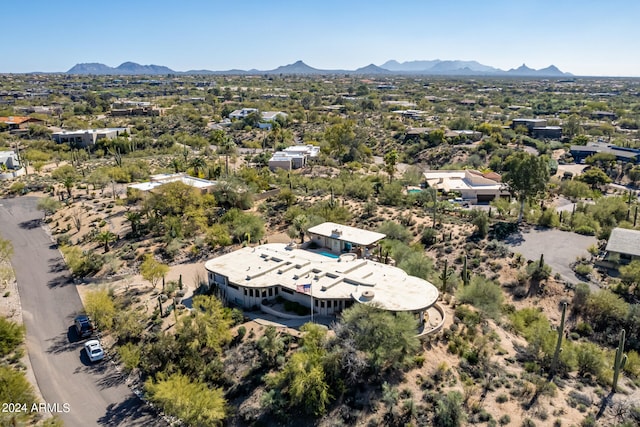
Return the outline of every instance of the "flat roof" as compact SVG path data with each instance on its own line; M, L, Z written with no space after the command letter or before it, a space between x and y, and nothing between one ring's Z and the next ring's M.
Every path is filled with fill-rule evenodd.
M339 224L331 222L326 222L307 229L309 233L353 243L359 245L366 246L371 245L387 236L385 234Z
M168 183L179 181L185 184L198 189L205 189L217 184L217 181L211 181L186 175L182 172L177 174L157 174L150 177L152 181L142 183L132 184L127 187L132 188L142 191L149 191Z
M276 286L282 286L296 292L298 285L311 284L311 294L314 298L325 299L349 299L368 304L375 304L386 310L395 311L417 311L426 309L435 304L439 295L437 288L428 281L409 275L400 268L368 260L355 258L355 254L346 254L337 259L327 257L318 253L289 247L285 244L263 244L256 247L245 247L233 252L208 260L205 264L206 270L227 276L229 283L248 288L262 288Z
M640 256L640 231L621 228L614 228L611 232L605 251L608 251L627 254L634 256Z

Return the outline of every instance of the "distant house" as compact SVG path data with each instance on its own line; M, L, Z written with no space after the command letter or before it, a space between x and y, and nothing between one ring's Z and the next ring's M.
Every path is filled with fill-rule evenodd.
M607 111L594 111L591 113L591 117L595 119L603 119L616 120L617 116L616 113Z
M229 114L229 118L233 120L241 120L253 113L258 113L259 110L256 108L241 108L243 109L235 110Z
M58 143L66 143L72 146L72 147L83 148L95 145L98 140L104 138L109 139L113 139L124 134L128 133L129 129L127 128L104 128L102 129L93 129L70 131L66 131L56 132L52 134L52 139Z
M445 138L450 139L461 140L478 141L482 138L482 133L477 131L469 130L449 130L445 132Z
M559 126L547 126L547 119L533 119L521 118L512 120L511 128L515 129L519 126L525 126L532 137L542 139L558 139L562 137L562 128Z
M109 114L112 116L160 116L161 111L153 106L150 102L124 100L120 100L113 103Z
M7 117L0 117L0 122L7 126L10 131L23 129L27 129L29 125L34 124L42 124L45 122L39 119L25 116L9 116Z
M317 157L319 153L320 149L318 146L314 146L309 144L310 145L296 145L284 148L284 150L275 152L269 161L268 165L271 170L281 169L288 170L297 169L305 167L309 158Z
M145 192L150 192L159 187L168 183L175 182L181 182L192 187L197 189L203 193L212 192L218 183L216 182L190 176L184 173L178 173L174 174L162 174L152 175L149 182L128 185L129 188Z
M576 163L583 163L586 158L597 153L609 153L616 156L616 160L627 163L640 163L640 149L621 147L611 144L600 142L591 142L584 146L580 145L572 145L570 148L570 153Z
M499 197L510 197L510 193L505 185L501 183L501 176L494 172L484 174L478 171L472 170L432 170L424 172L424 177L429 186L445 193L459 193L463 200L473 203L484 203L489 202Z
M272 127L272 123L279 117L285 119L289 116L285 113L280 111L266 111L261 113L261 118L258 124L259 129L265 129L270 130Z
M17 155L15 151L0 151L0 180L5 180L14 178L25 174L25 170L20 163Z
M607 261L613 262L624 265L629 263L634 260L640 260L640 231L636 230L619 228L614 228L611 232L607 245L605 249L606 253L604 259Z

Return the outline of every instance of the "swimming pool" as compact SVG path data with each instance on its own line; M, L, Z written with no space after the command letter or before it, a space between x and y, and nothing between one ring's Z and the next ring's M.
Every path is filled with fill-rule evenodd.
M320 251L319 254L327 257L335 259L339 258L339 255L334 254L329 252L324 251Z
M423 192L422 191L421 189L409 189L408 188L407 193L411 194Z

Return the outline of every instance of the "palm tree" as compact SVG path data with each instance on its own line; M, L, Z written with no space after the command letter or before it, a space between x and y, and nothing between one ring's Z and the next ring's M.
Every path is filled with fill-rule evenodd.
M138 233L138 226L140 225L141 221L141 216L140 212L136 211L129 211L125 213L125 218L130 222L131 226L131 231L133 235L137 235Z
M200 171L205 169L206 167L206 162L202 157L198 156L198 157L193 158L190 163L190 165L193 169L193 173L195 177L199 177L199 173Z
M71 176L64 177L63 184L67 191L70 199L71 197L72 199L72 189L75 182L75 178Z
M179 173L181 168L182 168L182 165L179 159L177 158L173 158L170 163L171 167L173 168L175 173Z
M96 240L104 244L104 251L105 253L109 251L110 250L109 243L116 240L117 236L113 233L111 231L105 230L107 231L103 231L96 236Z
M229 174L229 154L235 150L236 144L231 138L227 137L225 137L220 143L218 147L218 150L224 152L226 157L226 166L225 171L227 177Z

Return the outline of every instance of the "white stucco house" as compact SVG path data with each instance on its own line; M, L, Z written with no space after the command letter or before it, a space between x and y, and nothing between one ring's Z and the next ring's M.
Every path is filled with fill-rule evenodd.
M511 197L508 189L502 182L499 174L492 172L484 174L475 170L432 170L424 172L424 177L429 186L445 193L459 193L463 200L473 203L485 203L500 197Z
M305 167L309 158L317 157L320 152L320 147L309 144L305 145L296 145L284 148L284 150L275 152L269 161L268 165L271 170L281 169L288 170L297 169Z
M4 180L11 179L24 175L26 172L25 168L21 165L17 153L14 151L0 151L0 180Z

